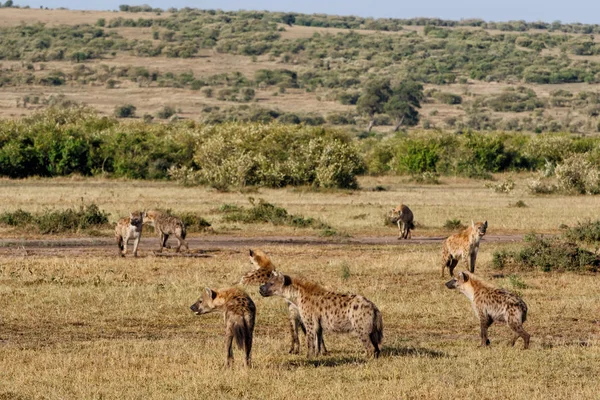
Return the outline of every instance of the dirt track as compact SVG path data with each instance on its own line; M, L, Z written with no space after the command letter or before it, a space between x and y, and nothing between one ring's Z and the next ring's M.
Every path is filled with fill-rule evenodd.
M268 245L307 246L363 246L386 245L417 245L440 244L446 237L415 237L410 240L399 240L395 237L365 236L346 238L326 238L314 236L275 236L253 237L217 236L203 236L199 237L189 237L187 241L192 251L177 254L170 250L166 250L159 256L205 257L222 249L237 250ZM113 238L61 238L59 239L6 239L0 240L0 256L30 256L34 255L65 256L115 254L117 249ZM152 236L143 238L140 244L140 255L160 255L153 252L157 246L157 238ZM483 238L482 242L506 243L522 241L522 235L490 235ZM170 239L169 244L173 246L177 242Z

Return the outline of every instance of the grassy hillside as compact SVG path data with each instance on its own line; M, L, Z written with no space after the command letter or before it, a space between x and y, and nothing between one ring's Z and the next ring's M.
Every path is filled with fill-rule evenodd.
M425 84L425 97L422 103L420 127L424 129L558 131L589 133L598 131L600 68L598 25L526 23L486 23L482 21L444 21L432 19L396 20L295 14L293 26L282 23L286 17L283 13L202 11L192 9L146 12L99 12L56 10L3 9L0 18L0 83L4 95L0 100L0 117L18 117L50 104L81 101L111 116L117 106L130 104L136 107L134 116L152 118L169 105L179 117L208 122L278 119L285 123L330 124L346 126L361 131L369 118L358 113L355 104L368 82L375 78L387 78L394 82L414 80ZM391 131L392 120L382 113L375 118L377 131Z

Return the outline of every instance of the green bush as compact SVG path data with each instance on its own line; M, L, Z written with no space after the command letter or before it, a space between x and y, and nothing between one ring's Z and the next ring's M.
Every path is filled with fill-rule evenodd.
M579 222L576 226L567 230L564 234L567 240L579 242L594 243L600 242L600 219L595 221Z
M555 169L555 174L558 181L558 189L566 193L589 194L596 194L600 193L600 170L589 161L585 154L575 154L557 165Z
M136 107L131 104L126 104L124 105L116 106L114 112L114 116L118 118L133 118L135 115Z
M533 235L529 235L525 237L525 245L519 250L514 251L502 250L494 252L492 262L495 268L502 269L511 267L520 270L528 270L539 269L546 272L555 271L591 271L596 272L600 266L600 258L594 253L579 247L574 243L565 240L561 238L551 238L547 239Z
M79 209L51 210L46 210L42 213L32 214L20 209L14 212L5 212L0 215L0 224L21 228L26 230L32 227L42 234L53 234L67 232L76 232L90 228L107 227L108 223L108 214L101 210L95 203L84 206L82 205Z
M270 223L274 225L285 225L300 228L310 228L322 230L328 229L332 230L333 228L317 219L289 214L286 209L276 206L261 199L257 202L250 196L249 201L251 206L249 208L239 207L234 205L224 204L220 207L220 211L224 214L224 220L228 222L255 223Z
M157 117L161 119L168 119L177 113L174 107L170 106L164 106L164 107L156 113Z
M182 213L178 215L184 224L188 232L202 232L207 230L211 225L207 220L200 216L196 214L187 212L189 213Z
M345 135L338 131L295 125L267 124L239 124L230 123L217 126L205 126L200 129L194 159L199 169L200 181L218 187L253 185L261 185L275 187L310 184L323 187L357 188L356 175L364 171L364 164L356 149Z
M452 230L461 230L467 227L458 219L448 219L450 220L446 220L443 226L445 229Z

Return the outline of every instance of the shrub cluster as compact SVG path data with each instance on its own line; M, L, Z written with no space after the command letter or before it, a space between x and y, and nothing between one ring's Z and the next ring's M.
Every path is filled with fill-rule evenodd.
M600 266L600 257L596 254L580 247L576 244L561 238L550 238L548 239L534 235L529 235L525 237L525 245L519 250L514 251L504 250L495 251L493 254L493 263L494 267L500 269L512 267L516 269L532 270L537 268L545 272L554 271L590 271L597 272Z
M285 208L279 207L260 199L256 202L254 198L249 197L250 207L246 208L228 204L223 204L218 210L224 214L224 220L228 222L238 222L250 224L253 223L270 223L274 225L285 225L300 228L311 228L321 230L332 231L333 228L320 220L309 217L305 217L297 215L289 214Z
M85 229L106 227L108 224L108 214L100 209L96 204L93 203L88 205L82 206L78 209L70 208L63 210L46 210L40 213L35 214L19 209L13 212L5 212L0 215L0 224L13 227L26 228L28 229L32 227L42 234L53 234L65 232L77 232Z

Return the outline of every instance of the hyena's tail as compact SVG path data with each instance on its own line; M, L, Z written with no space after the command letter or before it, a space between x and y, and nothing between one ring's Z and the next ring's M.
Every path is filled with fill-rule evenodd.
M415 229L414 221L410 221L408 224L408 229L413 230Z
M376 307L373 317L373 325L372 330L370 334L370 339L372 343L379 345L381 344L383 337L383 326L382 315L380 311Z
M522 305L522 323L524 323L526 322L528 309L527 305L523 302Z
M240 321L234 325L234 337L237 345L239 349L243 349L251 338L248 326L246 320L242 317Z

